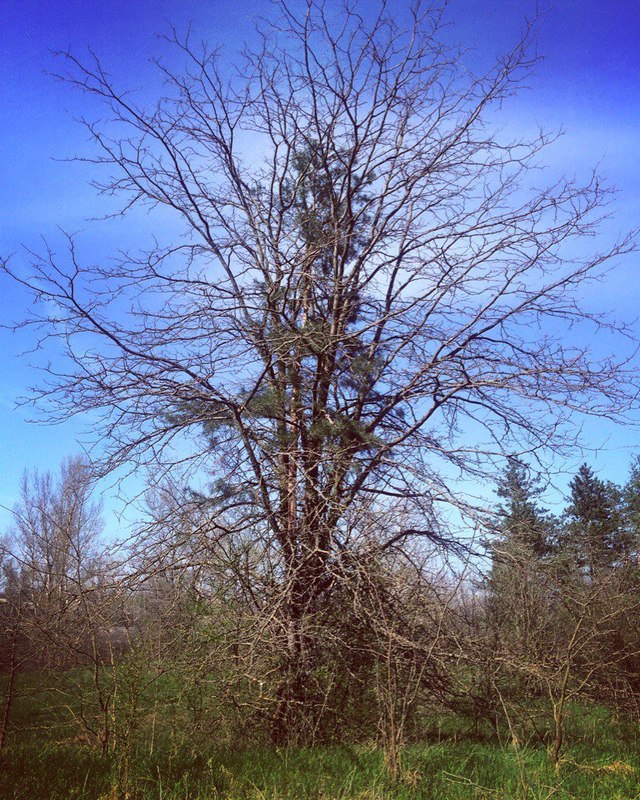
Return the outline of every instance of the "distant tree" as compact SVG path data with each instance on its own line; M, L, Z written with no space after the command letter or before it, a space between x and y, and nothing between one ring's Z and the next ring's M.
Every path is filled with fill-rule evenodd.
M2 571L0 589L0 667L7 672L2 715L0 719L0 749L5 742L15 699L19 694L17 676L21 670L48 667L57 669L80 665L93 667L92 705L97 706L96 714L88 715L85 709L75 720L83 734L89 734L106 747L105 726L109 702L102 677L102 666L111 651L109 638L112 621L113 590L107 589L108 565L102 558L99 539L102 529L101 505L91 497L93 473L87 460L81 457L72 457L62 462L58 473L24 472L20 499L13 509L13 522L2 544ZM86 672L77 684L77 700L83 706L87 685ZM42 683L44 691L55 688L55 678L51 684Z
M31 640L31 658L37 663L61 664L80 659L86 645L80 638L85 625L79 625L79 620L84 614L83 608L86 590L96 587L101 566L98 560L98 543L102 528L101 504L91 498L91 471L88 463L83 457L73 457L63 461L58 477L51 473L25 472L21 487L21 498L13 510L14 522L9 534L9 547L13 565L12 576L7 581L7 593L20 597L21 619Z
M633 621L638 607L638 574L626 559L628 539L623 524L622 492L615 485L598 479L585 464L571 483L572 495L566 521L556 520L539 506L540 487L520 460L511 459L497 490L503 502L492 547L492 564L487 583L488 594L483 628L476 622L468 649L476 664L478 703L494 720L503 719L516 743L522 731L539 729L539 716L552 715L552 735L548 741L551 763L558 765L565 742L568 707L571 700L592 698L633 711L637 696L638 639ZM546 712L543 704L545 697L549 704ZM531 704L532 694L538 702Z
M26 641L23 612L25 599L20 580L20 575L4 541L0 540L0 669L4 679L2 709L0 713L0 751L5 747L13 705L18 695L17 680L18 672L29 663L30 654L29 649L25 647Z
M497 493L502 502L497 511L494 531L490 543L491 567L486 584L488 621L487 643L493 642L494 655L510 652L514 663L535 663L543 631L548 622L548 580L546 559L552 549L550 545L554 526L551 516L538 502L543 489L541 482L521 459L511 456L498 483ZM497 669L495 661L484 664L493 674L492 685L485 685L484 704L495 717L500 711L497 705L500 682L506 680L509 686L509 694L515 698L532 691L535 682L526 670L520 674Z
M490 542L491 566L488 581L490 604L500 626L518 624L521 613L526 613L529 620L536 613L530 606L540 588L541 577L538 570L541 561L550 551L554 525L551 515L539 505L538 499L543 491L539 477L532 475L526 464L519 458L511 456L497 487L497 494L503 502L497 509L495 528ZM524 633L526 640L530 638L529 632ZM505 620L505 613L511 618Z
M612 483L599 479L587 464L583 464L569 484L571 492L569 505L566 510L567 521L562 537L562 546L569 549L579 568L583 570L592 577L599 568L612 566L624 562L630 551L631 541L623 525L622 496L620 488Z
M636 564L640 567L638 560L640 556L640 457L636 457L631 466L629 477L622 490L622 514L624 527L625 541L628 556L636 560Z
M540 507L539 498L543 490L540 479L532 475L526 464L517 457L510 456L505 470L498 484L497 495L504 501L498 510L498 537L501 543L521 546L535 556L542 557L549 551L550 545L551 521L549 513Z

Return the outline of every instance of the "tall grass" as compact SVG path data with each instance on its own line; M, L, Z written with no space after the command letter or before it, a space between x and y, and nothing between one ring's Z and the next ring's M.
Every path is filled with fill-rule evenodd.
M403 749L401 777L392 783L385 772L384 754L372 744L368 745L281 749L261 747L252 742L215 740L215 729L190 738L188 730L180 740L158 735L153 748L148 748L148 731L140 730L140 742L127 753L126 771L118 751L103 754L78 737L68 715L77 699L41 675L21 676L20 694L15 706L8 743L0 758L0 797L12 800L273 800L483 800L618 800L640 796L640 752L637 725L618 722L604 708L575 707L568 736L572 744L558 770L553 770L543 743L530 739L514 748L512 741L501 743L471 729L467 721L449 716L424 719L424 741ZM82 674L69 677L75 687L82 681Z
M499 798L503 800L570 800L615 800L638 797L640 759L636 754L625 753L625 759L593 750L563 764L558 772L551 769L545 750L526 749L518 753L492 745L442 743L428 747L411 747L404 752L404 767L400 780L393 784L386 778L382 753L370 749L341 747L286 750L242 750L193 754L162 752L152 759L139 758L126 788L118 784L117 768L112 759L75 745L49 745L39 749L35 744L10 747L0 762L0 797L15 800L77 800L127 798L134 800L343 800L368 800L428 798L432 800L468 800L479 798Z

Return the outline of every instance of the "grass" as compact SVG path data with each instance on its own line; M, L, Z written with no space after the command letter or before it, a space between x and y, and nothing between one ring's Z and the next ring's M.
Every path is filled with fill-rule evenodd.
M21 676L21 694L16 703L8 742L0 758L0 798L8 800L217 800L515 800L616 800L640 798L640 753L637 726L615 722L605 709L575 708L568 732L569 745L559 769L553 770L543 745L532 741L518 748L472 735L460 720L432 719L425 726L425 742L404 748L401 778L394 783L386 776L383 753L372 745L279 749L251 746L222 747L212 736L178 742L158 741L152 752L148 746L140 747L127 758L112 754L105 755L77 740L67 712L74 699L60 688L51 692L43 675ZM74 686L81 685L84 675L71 675Z
M382 753L370 749L341 747L286 750L214 751L196 756L178 753L159 753L155 759L144 759L136 764L126 792L117 793L117 768L112 760L88 749L70 745L52 745L39 749L25 745L8 748L0 763L0 797L15 800L80 800L128 797L144 800L359 800L405 799L456 800L483 798L538 800L545 798L591 800L637 798L639 793L640 759L633 753L622 759L591 752L589 761L575 759L564 764L557 773L550 767L545 751L530 749L517 753L489 745L443 743L428 747L413 746L405 751L403 776L395 785L385 775Z

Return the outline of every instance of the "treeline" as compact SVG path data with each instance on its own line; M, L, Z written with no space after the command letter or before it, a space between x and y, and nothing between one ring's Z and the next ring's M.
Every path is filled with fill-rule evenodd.
M401 744L423 738L432 714L455 714L475 734L513 743L544 742L554 764L561 759L568 715L576 703L605 705L617 717L640 718L640 632L636 621L640 597L640 466L636 462L625 487L602 480L585 464L571 481L567 508L556 517L541 505L541 485L521 460L511 458L498 486L499 507L487 514L483 549L464 548L437 536L381 549L379 532L386 515L351 521L360 532L333 557L326 599L305 620L304 685L299 685L288 658L286 616L278 606L290 596L289 579L261 534L250 525L227 530L210 516L210 501L169 483L148 492L149 518L129 545L104 545L100 507L91 497L91 469L79 458L65 461L58 476L26 474L12 528L4 540L0 612L2 669L5 674L0 746L16 731L11 710L22 691L21 672L39 673L36 700L44 705L71 691L75 701L51 723L80 742L115 756L125 785L135 756L162 744L198 748L198 742L265 744L377 741L385 748L390 772L399 770Z
M638 719L640 692L640 641L637 619L640 588L638 562L640 539L640 466L634 462L628 482L622 487L597 477L587 464L583 464L569 484L569 503L561 516L554 516L540 504L541 487L522 462L512 458L497 489L502 502L495 533L490 542L491 565L481 592L472 599L467 630L468 642L477 637L478 649L468 648L471 665L470 695L476 706L473 713L492 717L496 734L505 723L516 742L523 727L547 743L552 761L558 763L564 741L566 720L571 701L580 700L607 705L616 715L626 714Z

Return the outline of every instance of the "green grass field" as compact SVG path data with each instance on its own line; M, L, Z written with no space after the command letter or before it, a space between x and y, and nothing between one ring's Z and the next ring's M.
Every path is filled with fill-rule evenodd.
M116 754L102 754L79 739L69 713L78 711L78 697L57 687L44 690L44 677L33 675L21 677L21 696L16 700L7 742L0 759L0 797L15 800L119 800L312 800L367 800L428 798L432 800L486 798L505 800L616 800L640 798L640 741L636 726L613 721L605 709L577 709L570 720L568 746L560 769L554 771L542 743L515 746L472 735L462 720L441 718L426 725L424 743L411 745L403 750L401 777L394 782L387 778L383 753L373 744L281 750L238 743L221 746L215 739L215 725L208 736L185 737L176 743L159 736L151 749L144 734L125 760Z

